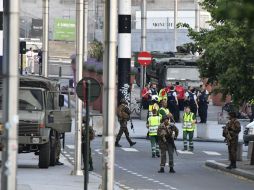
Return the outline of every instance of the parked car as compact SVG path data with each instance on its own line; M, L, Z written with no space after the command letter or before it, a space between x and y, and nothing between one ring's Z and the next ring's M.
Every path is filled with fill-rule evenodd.
M252 122L247 125L246 125L243 135L244 144L247 146L249 142L250 141L254 141L254 121Z

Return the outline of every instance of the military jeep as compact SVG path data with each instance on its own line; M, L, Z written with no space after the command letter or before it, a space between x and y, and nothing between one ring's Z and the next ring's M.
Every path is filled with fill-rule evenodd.
M20 84L18 98L19 109L18 112L19 117L18 134L18 153L28 153L33 152L37 155L39 155L39 168L48 168L50 165L54 167L56 160L56 152L58 140L60 135L71 131L71 111L68 107L64 107L64 96L60 92L58 82L56 81L41 77L29 76L20 76ZM2 111L2 81L0 81L0 116L1 126L3 126ZM1 138L3 135L3 127L0 127L0 147L3 146Z

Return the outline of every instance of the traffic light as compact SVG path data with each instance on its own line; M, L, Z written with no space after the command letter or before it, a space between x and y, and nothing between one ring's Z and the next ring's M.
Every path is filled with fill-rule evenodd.
M20 54L26 54L26 42L24 41L20 41Z

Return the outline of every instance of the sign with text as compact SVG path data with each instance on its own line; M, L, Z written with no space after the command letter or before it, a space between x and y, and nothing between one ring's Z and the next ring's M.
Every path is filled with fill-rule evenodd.
M150 64L151 64L152 60L152 55L148 52L140 52L138 55L138 63L144 66L146 66Z
M54 22L54 30L53 34L54 40L70 41L74 41L75 39L75 26L76 28L75 20L67 19L55 19Z

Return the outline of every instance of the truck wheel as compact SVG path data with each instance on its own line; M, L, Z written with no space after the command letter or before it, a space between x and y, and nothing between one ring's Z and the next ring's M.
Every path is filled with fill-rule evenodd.
M51 144L50 149L50 166L55 166L56 158L56 135L52 130L50 137L50 146Z
M47 168L49 167L50 159L50 142L46 142L48 143L43 144L40 146L39 157L39 168Z

